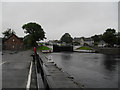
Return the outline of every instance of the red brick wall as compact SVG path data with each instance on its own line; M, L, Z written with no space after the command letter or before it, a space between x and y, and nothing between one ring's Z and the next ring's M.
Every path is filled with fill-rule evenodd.
M17 37L14 35L12 35L7 41L6 39L5 46L7 50L22 50L23 48L23 41L22 41Z

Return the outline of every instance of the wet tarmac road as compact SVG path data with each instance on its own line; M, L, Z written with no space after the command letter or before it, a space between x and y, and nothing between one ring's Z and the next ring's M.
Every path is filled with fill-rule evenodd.
M26 87L28 76L30 63L32 59L33 58L29 56L32 54L32 51L25 51L17 52L3 51L2 62L3 63L2 66L2 88L26 88Z

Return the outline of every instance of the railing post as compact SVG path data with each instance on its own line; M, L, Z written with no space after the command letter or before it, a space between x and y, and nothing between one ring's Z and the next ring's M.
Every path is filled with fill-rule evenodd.
M56 86L51 76L47 70L46 66L45 65L39 55L36 53L35 57L36 67L37 71L36 69L37 73L37 77L38 85L40 82L38 81L42 80L43 85L45 90L51 90L51 89L56 87ZM40 87L39 85L37 86ZM40 80L38 80L39 78Z
M44 90L45 87L44 84L41 72L42 72L41 63L40 65L39 56L36 52L35 57L35 64L36 70L37 82L38 90L42 90L40 89Z

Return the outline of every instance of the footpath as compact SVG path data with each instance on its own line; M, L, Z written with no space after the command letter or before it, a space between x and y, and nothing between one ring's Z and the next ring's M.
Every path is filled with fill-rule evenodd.
M33 57L30 56L33 54L33 51L30 50L26 51L22 51L18 52L12 51L3 51L2 58L2 64L1 62L2 68L2 86L3 90L7 90L8 88L12 90L24 90L40 90L41 87L42 88L49 88L47 89L54 88L81 88L81 85L74 81L74 78L69 75L65 72L60 69L54 62L49 62L48 59L43 53L39 52L38 51L39 59L34 62L33 61ZM40 61L39 63L36 61ZM42 71L42 75L41 73ZM38 88L39 86L40 88ZM43 63L40 63L41 62ZM43 68L40 68L41 67ZM29 89L26 89L27 88Z
M51 81L54 82L55 86L54 84L53 88L78 88L80 89L78 90L82 90L79 88L81 88L83 87L80 85L75 81L74 82L74 78L72 77L67 73L63 71L62 70L61 68L57 66L54 62L48 60L48 59L43 53L39 52L39 55L44 64L48 75L46 76L52 79L50 81L49 83L51 83Z
M30 56L32 53L32 51L30 50L26 51L22 51L18 52L12 51L3 51L2 60L2 88L26 88L26 87L28 83L28 78L30 66L31 60L32 62L32 57Z

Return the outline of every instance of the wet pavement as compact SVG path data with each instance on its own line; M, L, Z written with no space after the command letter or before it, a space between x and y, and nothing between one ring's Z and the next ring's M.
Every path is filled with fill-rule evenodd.
M1 65L2 61L2 38L0 38L0 90L2 89L2 63Z
M120 55L111 55L96 53L85 53L69 52L62 52L58 53L51 53L45 54L48 58L52 58L53 61L60 67L65 71L74 77L77 81L79 83L85 86L85 88L118 88L120 83L117 82L119 82L119 78L120 72L119 74L120 62Z
M32 51L30 50L28 51L15 52L7 51L3 51L2 62L2 88L26 88L26 86L28 78L29 69L31 60L32 60L32 57L30 56L32 53Z
M52 83L53 81L56 87L52 87L55 88L79 88L79 90L81 90L82 86L82 85L77 83L74 79L74 78L70 76L72 75L70 75L66 72L62 71L61 68L60 68L53 62L48 60L48 58L43 54L39 52L39 55L45 65L47 72L48 75L47 76L51 77L52 81Z

